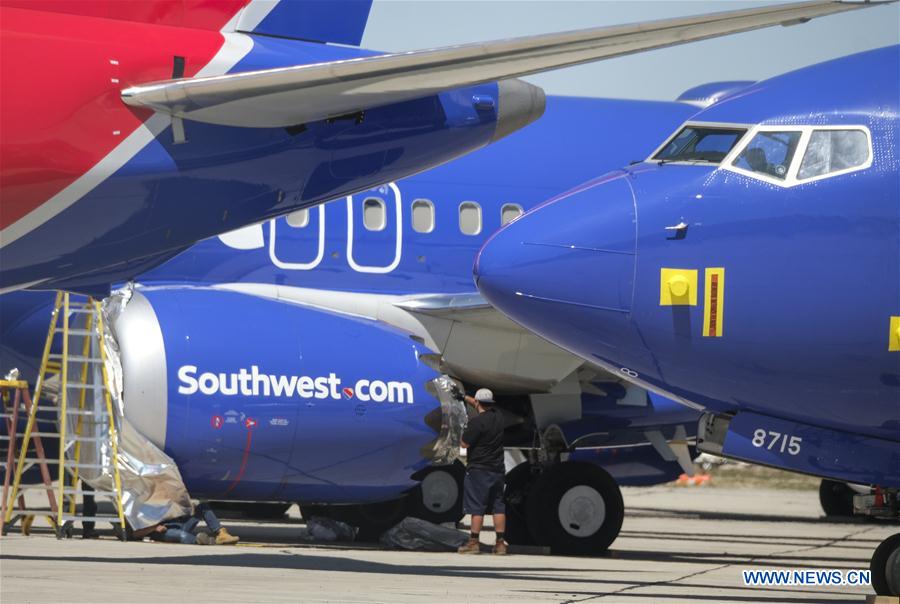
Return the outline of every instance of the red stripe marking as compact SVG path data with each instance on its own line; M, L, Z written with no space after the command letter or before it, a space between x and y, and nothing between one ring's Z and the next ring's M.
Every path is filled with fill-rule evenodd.
M219 32L33 10L0 7L0 57L0 120L0 228L5 228L35 209L88 171L141 125L153 112L128 107L120 100L120 91L128 86L167 79L172 77L173 55L185 56L185 77L193 76L216 55L225 40ZM223 25L229 20L220 11L216 20L207 15L207 25ZM121 2L122 7L131 7L131 2Z
M235 478L225 491L224 490L223 496L231 492L241 480L244 474L249 456L252 439L252 430L248 430L244 453L238 473Z
M717 314L718 290L718 274L711 274L710 295L710 321L708 335L715 337L717 334L717 326L718 318Z
M39 11L144 23L158 25L203 29L218 31L241 9L247 4L249 0L0 0L0 6Z

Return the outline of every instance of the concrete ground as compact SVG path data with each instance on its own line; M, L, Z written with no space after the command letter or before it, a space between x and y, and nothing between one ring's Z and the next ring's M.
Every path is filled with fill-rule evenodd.
M460 556L456 554L383 551L371 546L315 546L298 544L295 536L302 523L294 507L284 521L266 524L239 520L225 521L243 540L237 547L211 547L149 543L120 543L109 537L95 542L77 539L58 541L46 532L39 532L45 521L35 520L35 534L24 538L15 531L0 541L0 600L4 602L246 602L250 601L331 602L627 602L699 603L864 601L871 588L814 586L750 588L742 586L742 569L867 569L871 552L883 538L900 530L897 525L853 521L839 522L822 519L816 491L770 490L665 486L623 489L627 509L623 531L607 557L581 558L540 555ZM489 542L493 536L485 532L482 539Z

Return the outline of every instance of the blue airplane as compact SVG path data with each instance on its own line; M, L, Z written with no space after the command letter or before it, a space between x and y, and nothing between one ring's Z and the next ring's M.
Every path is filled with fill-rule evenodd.
M673 129L717 95L749 83L728 82L690 90L675 103L548 97L546 115L536 124L470 156L418 176L201 242L159 267L141 275L124 312L111 322L121 350L127 416L132 424L175 459L192 496L215 500L300 502L304 514L329 514L376 532L409 512L438 522L461 518L460 465L431 466L433 445L443 425L453 420L443 412L439 375L448 374L468 389L492 387L505 411L509 454L522 461L509 475L509 535L513 542L547 544L557 552L599 553L617 537L624 511L619 485L657 484L690 470L698 412L634 386L512 324L478 297L471 275L471 262L489 234L550 194L581 181L602 165L613 166L646 156L656 144L659 132ZM53 299L48 292L16 292L0 296L0 369L16 368L33 381ZM620 141L615 145L597 147L597 140Z
M482 296L518 324L634 384L679 400L705 412L698 431L700 450L841 481L880 487L874 495L855 498L859 512L886 517L900 517L900 169L900 47L892 46L808 67L742 89L690 117L641 162L599 176L547 201L493 235L479 253L474 270ZM880 545L872 560L873 584L879 593L900 595L900 534Z
M417 173L498 140L541 116L543 91L514 78L539 71L780 24L789 25L867 5L817 0L700 16L393 54L358 48L372 1L346 0L339 5L319 0L214 0L198 4L184 0L149 0L136 3L113 0L3 0L0 4L0 51L5 56L31 57L26 61L4 61L0 76L0 131L0 249L3 253L0 292L24 288L63 289L106 296L110 283L131 279L204 238Z

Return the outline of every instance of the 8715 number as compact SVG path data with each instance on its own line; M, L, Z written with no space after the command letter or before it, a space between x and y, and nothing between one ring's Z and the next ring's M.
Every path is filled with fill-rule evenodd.
M761 428L754 431L752 442L753 446L783 453L786 452L791 455L798 455L801 450L802 437L800 437L774 431L767 431Z

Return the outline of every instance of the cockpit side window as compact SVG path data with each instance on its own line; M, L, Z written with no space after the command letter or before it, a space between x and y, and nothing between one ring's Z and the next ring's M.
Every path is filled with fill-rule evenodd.
M816 130L812 132L797 177L802 180L855 168L864 165L869 159L869 149L868 138L863 130Z
M690 125L685 127L652 158L652 159L669 162L697 162L718 164L723 160L746 132L746 129L709 126Z
M871 134L865 125L830 126L794 125L786 126L760 125L752 128L744 143L736 147L723 162L723 168L760 179L784 187L791 187L822 179L865 169L872 165L873 158Z
M782 180L786 178L790 165L802 136L802 131L761 131L756 134L733 162L733 166L752 172L762 174Z

